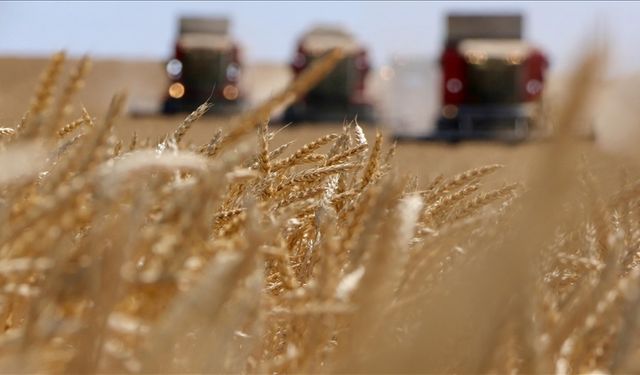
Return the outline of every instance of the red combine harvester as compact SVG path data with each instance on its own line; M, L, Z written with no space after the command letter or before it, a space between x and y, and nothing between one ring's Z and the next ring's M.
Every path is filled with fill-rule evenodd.
M520 141L535 136L543 130L534 121L540 112L541 100L548 60L542 52L522 39L522 17L518 15L456 15L448 15L446 44L440 60L442 75L442 105L435 132L428 139L455 141L466 139L495 139L509 141Z
M285 112L283 120L287 122L331 122L342 121L356 116L360 120L366 122L374 122L375 116L372 105L368 102L365 96L365 84L370 68L366 49L356 42L353 36L340 28L329 26L318 26L305 33L299 41L296 54L291 65L292 71L296 77L310 64L316 59L333 48L341 48L345 54L345 58L339 62L335 69L303 98L289 107Z
M238 46L230 37L228 33L229 23L228 19L222 18L186 17L180 19L180 26L179 33L176 43L174 57L167 62L166 69L170 82L162 111L167 114L192 111L209 98L214 104L211 112L233 112L240 109L242 101L242 94L239 84L242 66Z

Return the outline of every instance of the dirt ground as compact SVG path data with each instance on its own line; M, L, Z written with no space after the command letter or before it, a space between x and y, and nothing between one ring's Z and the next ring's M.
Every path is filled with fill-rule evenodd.
M504 164L507 168L498 175L499 179L509 181L525 179L535 159L549 145L544 142L536 142L517 145L509 145L492 142L467 142L455 145L412 142L399 144L396 161L401 172L417 174L422 182L440 173L451 174L471 168L494 163ZM156 61L102 61L95 62L85 87L75 106L76 113L81 104L98 117L105 112L112 94L125 88L129 95L129 109L149 109L161 101L167 84L164 77L163 64ZM0 58L0 126L14 126L27 107L40 73L46 64L46 59L5 58ZM287 67L273 64L262 64L247 68L243 84L248 95L250 105L260 102L284 87L290 78ZM116 132L126 140L135 132L140 138L149 137L156 139L170 131L180 122L182 116L148 116L142 117L124 116L117 125ZM274 142L278 144L295 139L298 145L330 132L339 132L342 124L298 124L280 131ZM205 143L218 128L228 126L233 119L208 116L196 124L187 138L196 143ZM595 152L594 143L588 143L583 146L587 152ZM387 133L389 128L379 123L378 128ZM372 136L375 130L369 126L366 131ZM381 86L372 84L374 90ZM624 140L628 138L617 136Z

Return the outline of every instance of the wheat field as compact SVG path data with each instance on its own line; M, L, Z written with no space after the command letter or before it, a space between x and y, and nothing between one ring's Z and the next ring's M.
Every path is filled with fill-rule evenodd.
M587 105L602 63L596 54L587 55L577 67L566 97L553 114L555 135L547 141L515 146L475 144L458 147L392 143L387 135L353 121L341 125L280 127L268 123L272 109L307 92L341 57L335 50L290 85L254 109L218 123L202 118L212 103L204 103L186 118L133 120L122 117L127 95L116 94L106 112L98 116L75 104L92 65L88 57L69 65L63 52L54 55L41 76L30 104L17 124L0 128L0 319L5 323L0 335L0 371L10 373L487 373L628 373L640 371L637 319L640 299L640 185L635 160L603 154L590 143L572 138L571 128Z

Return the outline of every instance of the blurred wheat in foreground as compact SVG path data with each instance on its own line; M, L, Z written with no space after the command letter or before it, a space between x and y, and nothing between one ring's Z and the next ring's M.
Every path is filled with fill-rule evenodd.
M629 168L620 183L602 183L562 130L539 161L536 176L529 185L506 184L490 190L482 185L501 165L489 165L423 182L397 173L393 165L395 145L386 143L381 134L369 140L356 122L305 145L281 144L268 125L268 115L274 107L302 95L341 58L337 50L315 65L285 91L257 109L235 119L227 132L217 131L208 143L186 144L184 134L210 107L205 102L159 142L117 139L111 132L126 99L116 95L105 118L97 119L85 110L74 112L71 103L89 69L89 59L81 59L55 97L65 62L64 54L55 55L46 69L29 110L15 127L1 129L0 176L0 316L5 325L0 338L0 371L5 372L127 373L181 372L314 373L322 372L597 373L640 371L637 332L640 267L640 185ZM577 69L571 93L556 117L561 129L583 108L599 63L591 57Z

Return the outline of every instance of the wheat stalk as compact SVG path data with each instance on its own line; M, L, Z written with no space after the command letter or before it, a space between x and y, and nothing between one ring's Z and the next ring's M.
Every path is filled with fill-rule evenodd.
M57 133L58 137L62 138L66 136L68 134L72 132L83 124L86 120L84 116L83 116L65 125L61 128L59 129Z
M273 166L274 170L279 170L287 168L295 165L307 156L309 155L319 148L331 142L338 138L338 134L328 134L306 144L288 157L282 160L276 162Z
M16 134L15 130L12 128L0 128L0 135L3 136L12 136Z
M49 66L35 96L38 102L15 130L0 130L5 140L0 148L0 314L5 329L0 334L0 371L9 372L138 373L142 372L227 373L362 373L607 372L633 373L639 369L637 327L640 230L637 169L631 162L627 178L618 181L608 175L621 161L584 159L583 183L572 184L553 167L577 154L568 139L540 148L542 165L525 184L507 184L492 190L480 185L499 165L480 166L452 176L444 173L422 185L417 177L404 177L391 162L399 143L384 150L381 133L369 144L358 122L346 123L338 133L317 138L282 159L283 152L293 143L276 144L290 133L268 132L267 110L301 95L326 73L339 56L335 52L281 94L233 120L229 133L221 130L198 148L183 139L200 115L195 110L177 129L153 143L134 134L128 145L113 132L124 105L124 95L116 95L105 116L95 120L86 110L72 123L50 129L84 78L79 66L57 98L52 97L62 57ZM257 126L258 139L229 147ZM63 138L55 143L46 133L55 130ZM457 150L446 150L453 159Z
M80 59L75 68L71 73L56 105L56 110L52 116L52 124L54 128L60 128L63 122L65 117L69 115L71 111L71 106L70 104L73 98L82 87L84 84L84 80L90 71L91 65L91 61L88 56L85 55Z
M376 173L379 166L379 159L381 151L383 138L381 133L377 132L375 142L370 154L369 159L366 165L360 184L360 190L364 189L367 185L371 183Z
M207 111L213 106L210 102L205 102L199 106L184 119L178 126L172 135L173 138L176 143L180 143L183 138L188 131L195 122L208 112Z

